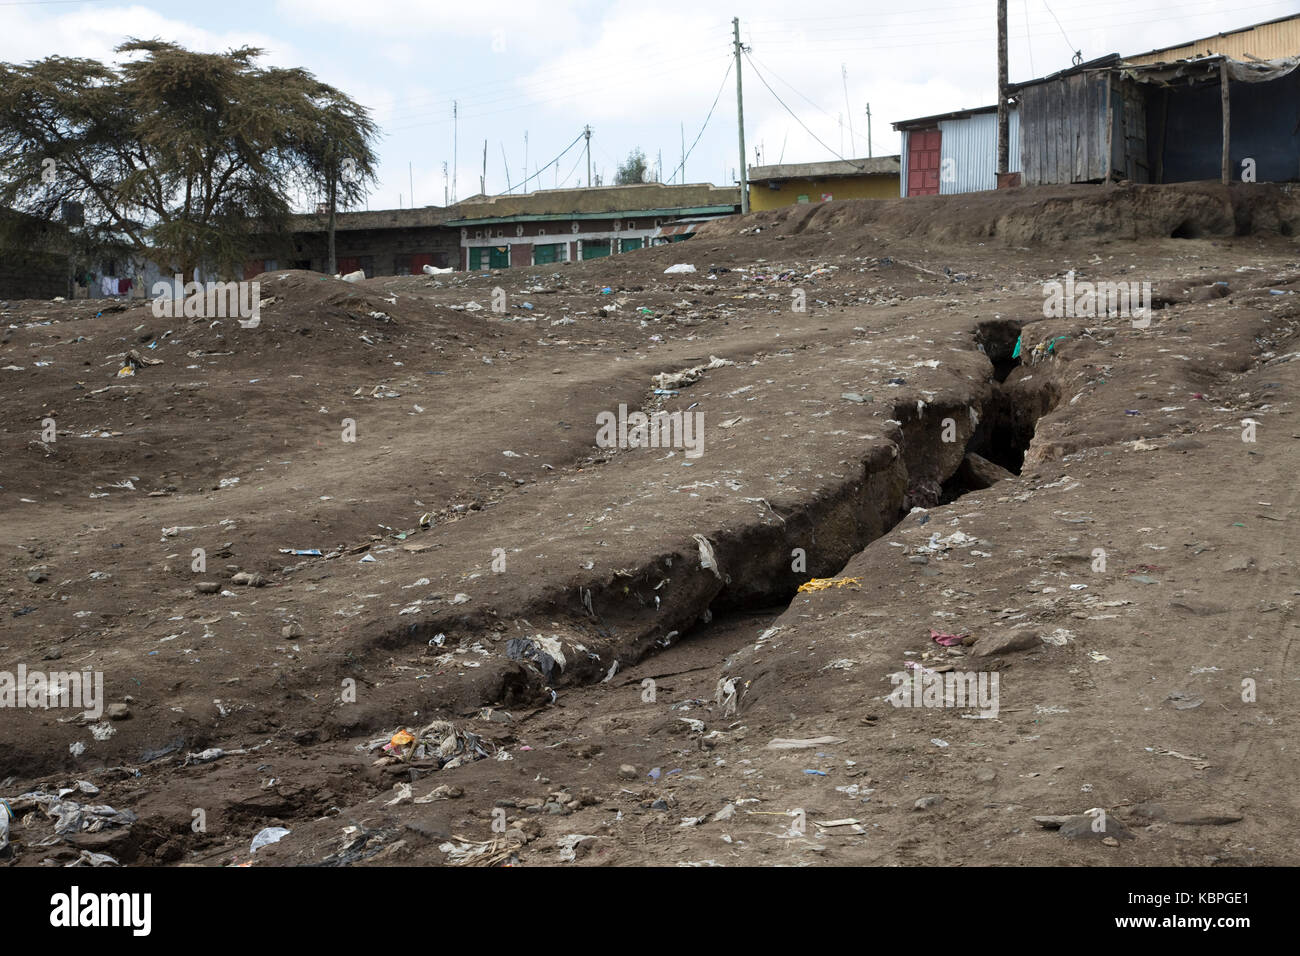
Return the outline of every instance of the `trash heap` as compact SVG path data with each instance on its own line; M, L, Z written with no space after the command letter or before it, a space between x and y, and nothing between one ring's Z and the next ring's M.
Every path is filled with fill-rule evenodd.
M425 763L436 761L438 769L452 769L473 761L494 755L496 748L476 734L458 729L450 721L440 720L428 724L417 733L399 727L391 736L370 741L366 746L371 752L381 748L384 752L371 763L376 766L418 762Z

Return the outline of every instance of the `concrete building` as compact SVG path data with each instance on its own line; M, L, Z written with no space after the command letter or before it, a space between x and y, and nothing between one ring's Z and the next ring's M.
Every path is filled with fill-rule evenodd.
M748 167L750 209L759 211L797 204L825 202L836 199L893 198L899 194L900 156L888 156L813 163L754 166Z
M701 184L675 185L650 183L629 185L540 191L523 195L496 196L476 204L462 203L453 208L465 214L447 219L446 228L457 230L461 255L457 267L470 270L493 269L590 259L636 251L660 239L686 235L691 231L672 227L684 219L697 221L736 213L739 207L739 189Z
M527 194L471 197L452 206L337 213L335 222L336 271L344 273L360 270L371 276L420 274L425 266L478 270L580 260L627 252L658 242L687 237L701 220L735 213L739 207L738 189L704 184L644 184L539 191ZM267 248L245 264L245 277L280 268L328 270L327 216L314 214L294 217L289 236L267 242Z

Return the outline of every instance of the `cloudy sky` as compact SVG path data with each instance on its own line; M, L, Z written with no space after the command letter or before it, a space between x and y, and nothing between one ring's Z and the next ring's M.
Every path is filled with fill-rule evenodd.
M369 107L384 132L378 146L381 182L368 201L371 209L440 204L451 190L462 199L478 192L487 142L486 192L519 190L527 168L528 189L585 183L586 161L576 137L590 124L592 172L609 180L629 151L640 147L666 180L678 181L685 138L685 182L731 182L738 164L731 18L739 17L742 42L751 50L743 65L748 163L799 162L868 155L867 105L871 113L871 151L878 156L900 149L891 121L994 103L996 78L994 0L807 0L522 0L444 3L439 0L163 0L129 3L112 0L0 0L0 61L21 62L56 55L114 59L113 48L128 36L165 39L212 53L247 44L265 48L267 64L304 67ZM1129 55L1300 11L1298 0L1093 0L1008 0L1011 81L1044 75L1068 66L1076 49L1087 59L1113 52Z

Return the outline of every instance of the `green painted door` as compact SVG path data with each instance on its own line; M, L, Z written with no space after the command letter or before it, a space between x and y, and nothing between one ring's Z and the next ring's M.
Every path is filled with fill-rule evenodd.
M640 238L634 238L632 239L624 239L620 240L620 252L629 252L643 248L643 240Z
M563 244L539 244L534 246L534 260L535 264L547 264L562 261L562 256Z
M481 247L471 247L469 251L469 267L470 271L476 271L487 268L487 258L485 254L488 249Z
M494 269L505 268L509 268L510 264L509 246L490 247L490 268Z
M592 259L610 255L610 244L608 240L590 240L582 242L582 260Z

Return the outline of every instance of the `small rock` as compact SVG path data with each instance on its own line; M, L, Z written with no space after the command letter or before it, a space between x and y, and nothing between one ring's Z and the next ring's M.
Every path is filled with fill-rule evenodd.
M217 582L200 582L195 585L195 589L198 593L205 594L211 594L218 593L221 585Z
M284 626L281 631L282 637L286 639L293 639L303 637L304 631L300 623L296 621L292 621Z
M124 703L113 703L108 706L106 713L108 719L117 721L129 719L131 715L129 707Z
M1059 828L1061 835L1067 839L1103 839L1109 837L1119 840L1134 839L1133 835L1125 825L1111 814L1098 815L1080 814L1069 817Z
M231 580L233 584L258 588L263 587L267 583L265 578L262 574L255 572L246 572L242 571L234 574Z
M1042 640L1039 635L1029 630L1022 630L1014 632L990 634L979 638L974 645L974 654L987 657L1005 653L1027 650L1041 646Z
M914 804L914 810L925 810L942 805L945 799L943 795L932 794L923 796L917 799Z
M638 779L638 772L635 766L628 764L622 764L619 769L619 777L623 779L630 780Z
M32 583L38 584L46 582L48 580L48 576L44 571L36 570L26 572L26 578Z

